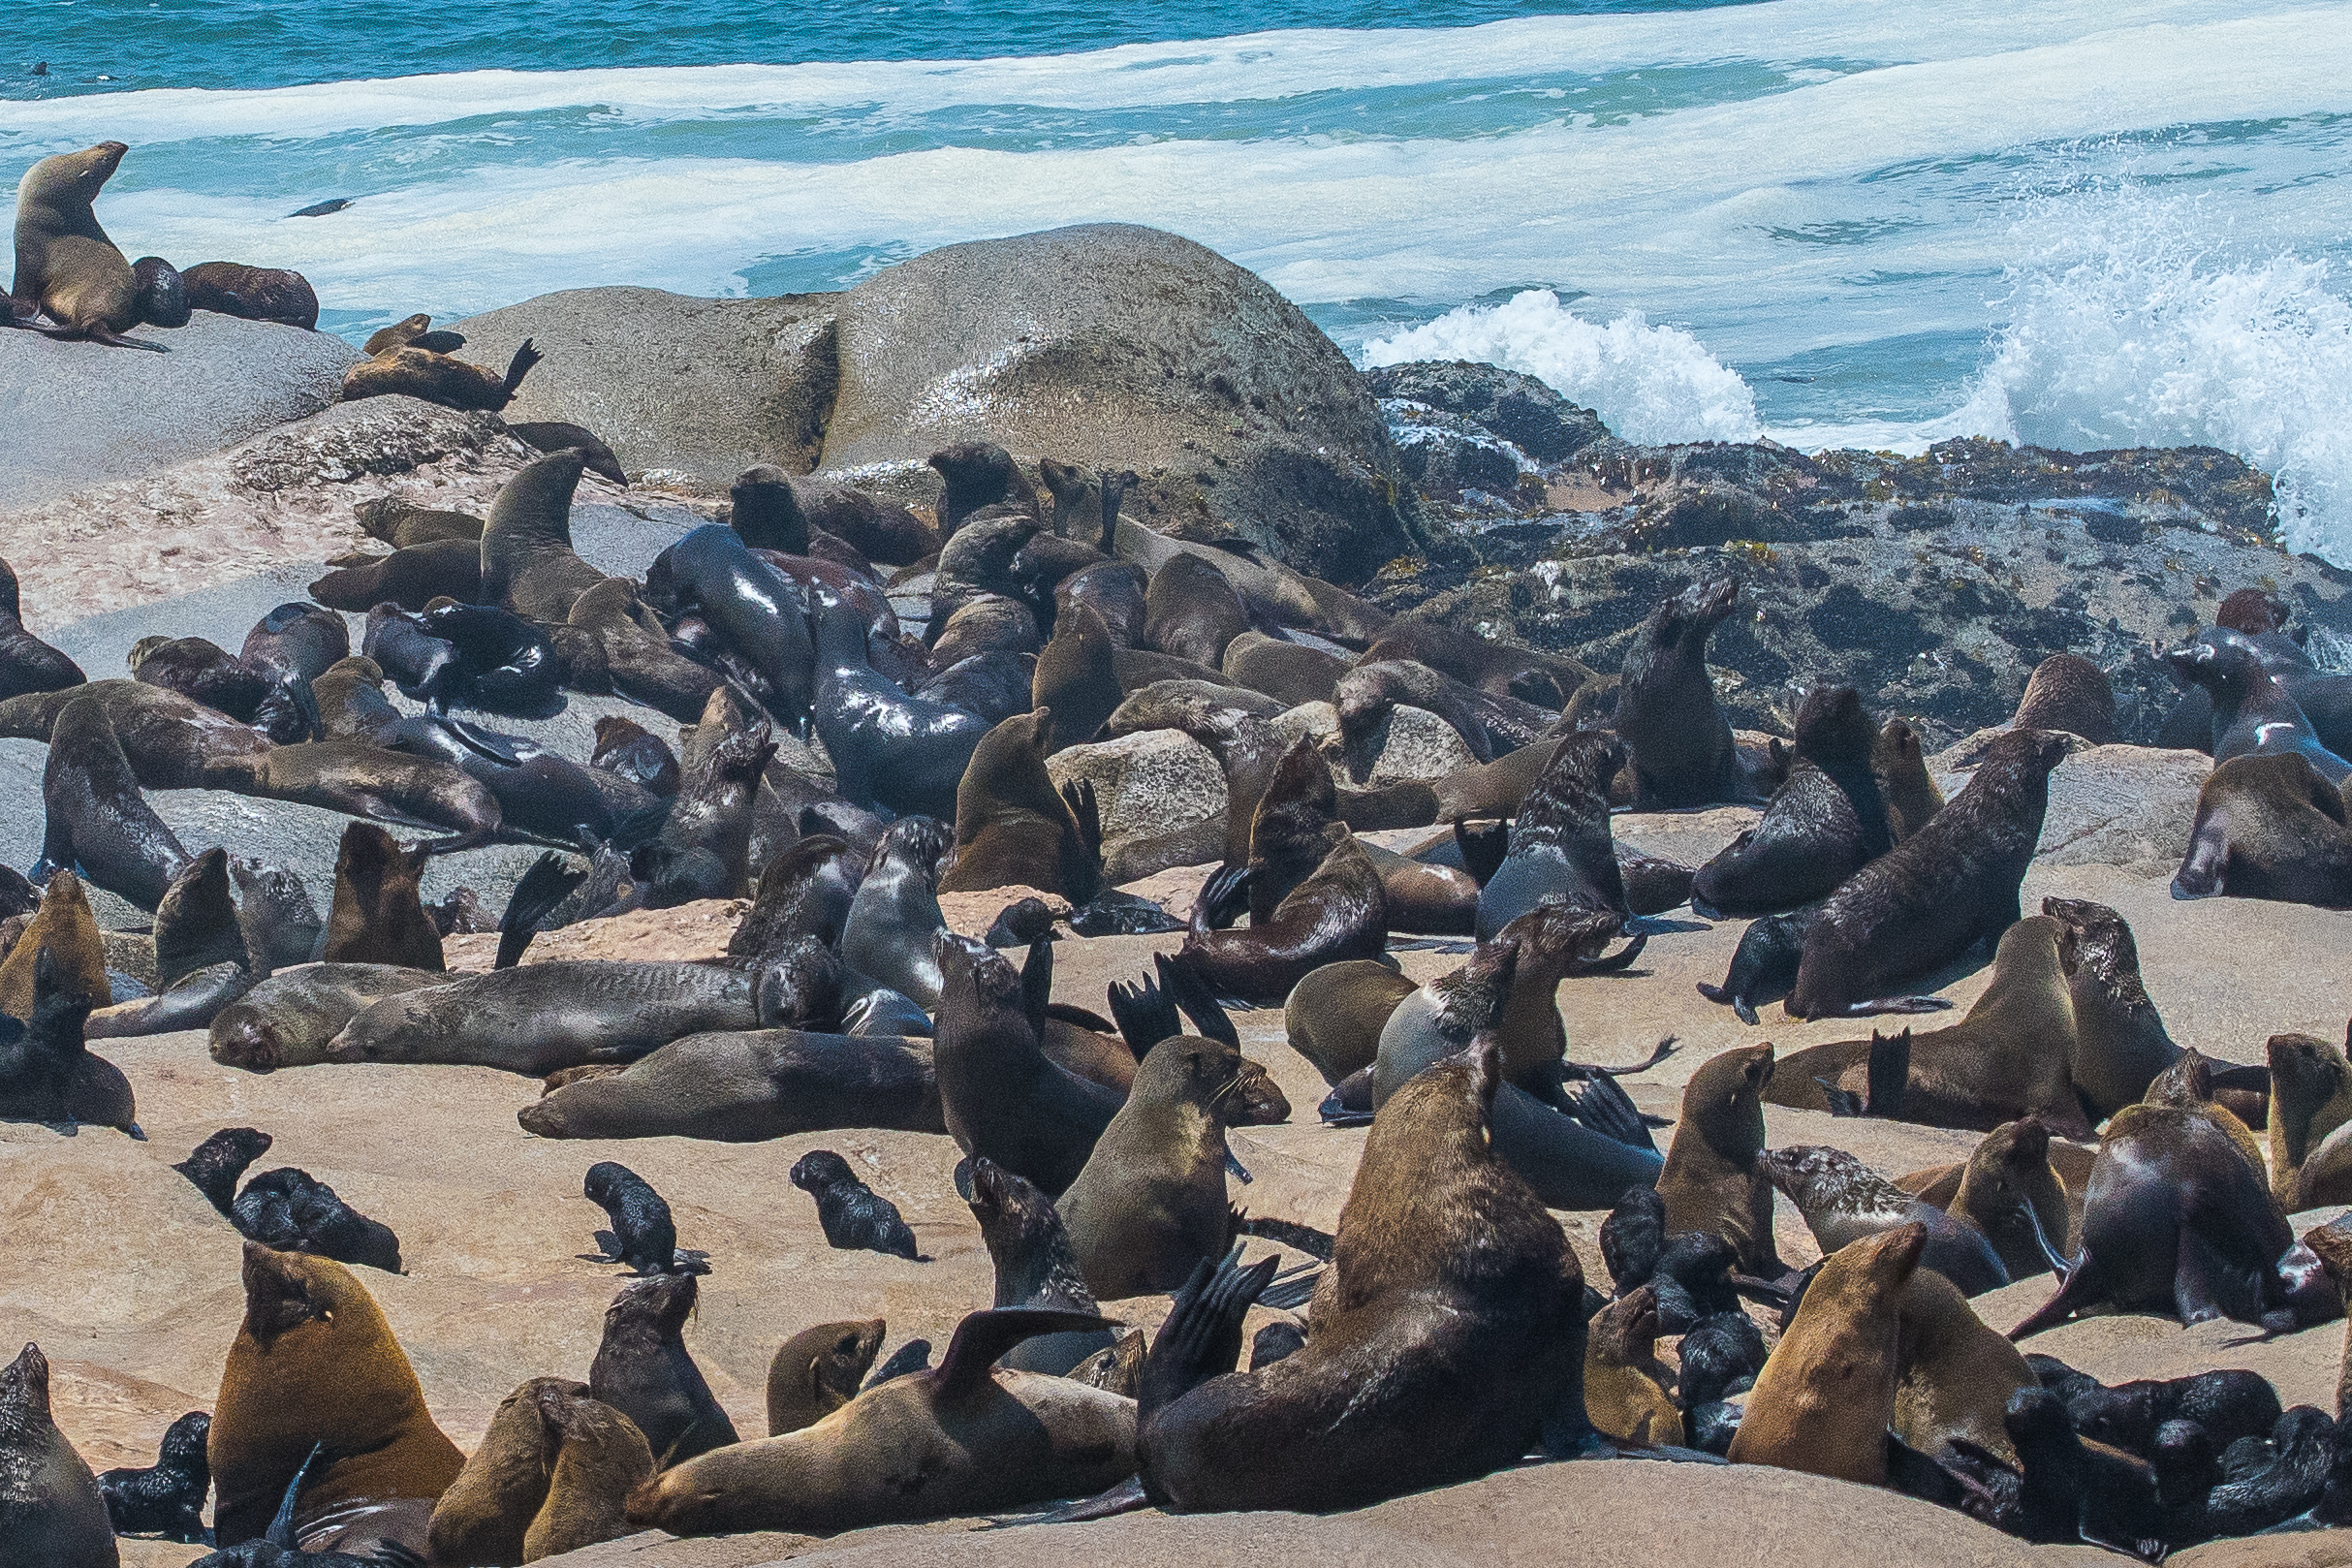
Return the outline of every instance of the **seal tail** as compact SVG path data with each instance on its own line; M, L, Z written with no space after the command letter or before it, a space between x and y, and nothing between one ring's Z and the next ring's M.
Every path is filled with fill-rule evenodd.
M572 869L562 857L550 852L542 855L516 885L500 923L500 942L493 968L502 969L516 966L540 928L540 923L587 879L587 871Z
M532 339L526 337L515 352L504 377L502 389L506 401L511 402L527 374L544 357L536 349Z

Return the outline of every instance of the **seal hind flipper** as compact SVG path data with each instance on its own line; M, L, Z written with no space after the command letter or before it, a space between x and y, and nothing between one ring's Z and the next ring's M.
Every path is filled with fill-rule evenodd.
M1163 989L1204 1037L1239 1050L1240 1040L1222 1002L1197 973L1175 962L1171 955L1160 953L1153 956Z
M1311 1301L1324 1271L1324 1265L1318 1264L1301 1264L1277 1274L1258 1296L1256 1304L1281 1310L1295 1311Z
M1032 1030L1041 1040L1046 1033L1053 973L1053 943L1047 937L1040 937L1030 943L1020 976L1024 1008Z
M1061 785L1059 793L1071 811L1082 840L1090 851L1099 859L1102 846L1102 832L1097 794L1092 780L1082 779Z
M2107 1287L2106 1272L2097 1257L2085 1248L2073 1269L2048 1301L2009 1332L2007 1337L2014 1342L2064 1323L2079 1310L2100 1300Z
M507 401L511 402L527 373L542 360L543 356L535 347L532 339L526 337L514 353L503 380L503 390Z
M512 968L517 963L547 917L587 879L587 869L573 869L563 858L552 852L543 854L517 883L500 923L500 941L493 968Z
M1864 1096L1840 1087L1833 1080L1815 1075L1813 1081L1822 1090L1830 1113L1834 1117L1860 1118L1868 1114Z
M1601 1064L1576 1064L1580 1072L1614 1079L1643 1073L1666 1060L1678 1048L1678 1036L1669 1035L1660 1039L1647 1058L1639 1063L1628 1066L1613 1066Z
M1624 1145L1658 1152L1639 1111L1621 1085L1610 1075L1597 1073L1579 1083L1572 1094L1562 1085L1570 1116L1593 1132Z
M1204 933L1230 925L1246 905L1251 870L1246 864L1222 866L1206 880L1196 899L1189 924L1191 930Z
M1151 1506L1140 1477L1131 1477L1092 1497L1069 1503L1042 1514L991 1519L982 1529L1078 1522L1110 1518Z
M298 1499L312 1467L327 1451L326 1444L315 1443L289 1482L279 1507L262 1538L267 1543L289 1552L298 1552L294 1522Z
M990 1371L998 1359L1027 1339L1045 1334L1114 1329L1118 1324L1096 1313L1034 1307L986 1308L966 1315L959 1324L939 1365L929 1373L939 1401L954 1401L991 1383Z
M906 1342L869 1375L862 1387L869 1390L905 1375L927 1370L929 1366L931 1344L926 1338L916 1338Z
M2235 1269L2194 1230L2184 1225L2180 1229L2173 1292L2176 1314L2185 1328L2218 1318L2251 1322L2259 1319L2259 1287L2241 1270Z
M1160 1041L1183 1032L1175 1003L1152 978L1145 977L1133 982L1113 982L1108 988L1108 999L1121 1038L1139 1061Z
M1275 1273L1279 1258L1273 1254L1246 1267L1239 1263L1242 1247L1239 1243L1220 1261L1202 1260L1175 1301L1147 1354L1139 1381L1138 1403L1139 1422L1214 1377L1237 1369L1242 1351L1242 1324L1249 1306L1257 1301Z

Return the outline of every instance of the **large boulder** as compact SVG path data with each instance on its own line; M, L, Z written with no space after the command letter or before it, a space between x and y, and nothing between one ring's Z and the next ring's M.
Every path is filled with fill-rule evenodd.
M2055 865L2104 864L2169 879L2184 858L2201 790L2214 764L2205 753L2120 744L2092 746L2078 740L2076 750L2051 774L2048 805L2035 859ZM1965 786L1991 740L2006 733L2005 727L1982 731L1928 761L1948 799Z
M1455 728L1437 714L1407 705L1396 705L1373 731L1367 746L1372 763L1360 778L1352 774L1334 706L1327 702L1314 702L1290 709L1270 721L1287 740L1304 734L1349 784L1359 788L1377 788L1404 781L1439 779L1478 764Z
M0 427L10 434L0 445L0 509L16 507L221 451L268 428L318 412L336 397L344 370L361 356L340 338L298 329L198 311L187 327L171 332L143 327L132 335L169 348L165 355L53 339L35 331L0 331Z
M589 427L611 446L628 472L670 471L663 476L721 486L753 463L772 463L798 474L814 468L835 390L833 311L841 296L815 295L741 299L698 298L637 287L605 287L552 293L454 324L469 339L459 357L501 368L525 337L544 355L505 415L510 422L564 421Z
M1227 795L1222 769L1213 754L1201 742L1171 729L1130 734L1108 741L1066 748L1047 760L1048 771L1058 787L1089 781L1094 786L1102 830L1106 881L1117 886L1176 865L1194 864L1222 857Z
M1323 332L1257 276L1202 246L1162 231L1128 225L1091 225L941 248L884 270L839 300L840 391L824 445L823 466L885 477L959 439L991 439L1017 454L1051 456L1087 468L1134 469L1143 480L1128 514L1163 531L1244 535L1301 571L1354 583L1411 547L1397 455L1363 379Z

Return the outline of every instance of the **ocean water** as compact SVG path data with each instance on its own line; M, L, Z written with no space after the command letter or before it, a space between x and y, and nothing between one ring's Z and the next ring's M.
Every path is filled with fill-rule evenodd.
M719 0L685 8L572 0L456 6L442 0L16 0L0 67L0 180L46 155L111 137L133 145L99 210L131 253L298 267L318 284L330 328L356 335L419 308L448 319L556 288L626 282L707 295L837 288L930 246L1071 222L1136 220L1184 233L1261 271L1366 363L1438 355L1490 359L1540 375L1635 439L1748 439L1908 449L1973 433L2073 448L2196 442L2231 449L2275 476L2287 543L2352 563L2352 0L1963 0L1929 8L1867 0L1406 8L1359 0L1213 0L1182 8L993 0L823 6ZM352 204L323 218L288 215L330 197Z

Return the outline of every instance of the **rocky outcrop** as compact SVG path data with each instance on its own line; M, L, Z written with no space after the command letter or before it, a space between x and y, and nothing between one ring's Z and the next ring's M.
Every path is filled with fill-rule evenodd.
M2035 859L2053 865L2110 865L2150 876L2172 877L2185 854L2200 792L2213 766L2211 758L2199 752L2118 744L2092 746L2078 742L2076 750L2051 774L2048 805ZM1967 783L1991 740L2006 731L1990 728L1929 759L1929 768L1948 799Z
M635 287L606 287L549 294L455 324L469 339L459 358L501 366L527 336L544 356L506 413L510 422L561 421L587 426L607 442L631 475L723 487L747 466L768 462L800 474L815 467L835 392L834 312L838 295L783 296L752 299L699 298Z
M1341 779L1358 788L1375 788L1409 780L1434 780L1478 764L1476 759L1451 725L1431 711L1405 705L1396 705L1371 732L1365 749L1371 764L1360 776L1353 772L1340 731L1336 707L1327 701L1301 705L1275 717L1270 723L1288 738L1308 735Z
M1399 429L1454 427L1428 454L1458 479L1427 555L1393 564L1366 592L1382 608L1427 616L1474 634L1575 654L1604 672L1617 667L1633 629L1660 599L1696 578L1733 576L1746 586L1745 612L1717 630L1710 650L1719 695L1736 724L1786 734L1801 693L1820 681L1855 684L1874 709L1912 716L1936 747L2009 717L2039 660L2061 650L2087 656L2109 673L2125 739L2151 739L2179 691L2154 653L2211 619L2220 598L2239 586L2269 585L2291 603L2324 662L2352 632L2352 574L2278 549L2269 529L2270 482L2234 456L2206 448L2073 455L1979 440L1947 441L1916 458L1842 451L1814 457L1770 444L1639 448L1590 430L1589 417L1527 378L1487 366L1408 364L1376 372ZM1494 444L1519 475L1509 487L1458 484L1479 460L1473 434ZM1570 458L1546 462L1482 419L1543 442L1574 443Z
M1090 468L1134 469L1144 482L1127 501L1127 515L1167 532L1243 535L1295 568L1352 584L1411 546L1396 453L1362 379L1335 346L1295 307L1253 274L1198 244L1159 231L1128 225L1095 225L940 248L876 274L840 300L841 385L822 458L828 470L900 470L957 439L991 439L1018 455L1044 455Z
M133 335L167 347L164 355L52 339L34 331L0 331L0 428L10 432L0 447L0 509L19 507L222 451L273 426L316 413L336 398L344 369L361 356L338 337L283 326L240 320L205 311L175 331L141 327Z

